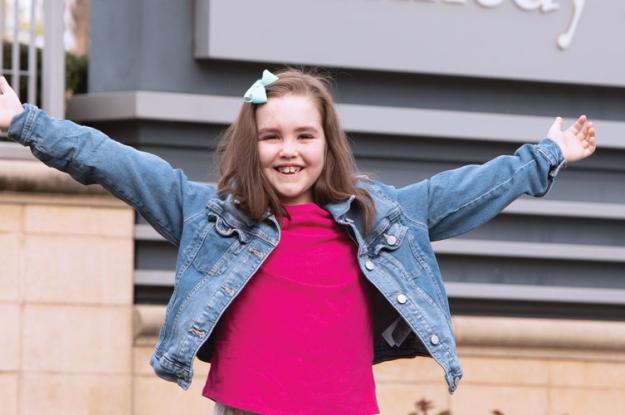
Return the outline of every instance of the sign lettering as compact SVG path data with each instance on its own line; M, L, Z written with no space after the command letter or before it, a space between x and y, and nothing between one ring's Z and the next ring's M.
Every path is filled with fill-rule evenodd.
M569 47L572 41L585 5L586 0L572 0L573 14L572 18L566 31L560 34L557 38L556 44L561 49L565 49ZM557 0L512 0L514 4L523 10L528 12L535 11L539 9L544 13L552 12L559 9L559 4ZM502 4L505 0L474 0L479 5L486 8L494 8ZM460 4L466 4L469 0L421 0L424 1Z

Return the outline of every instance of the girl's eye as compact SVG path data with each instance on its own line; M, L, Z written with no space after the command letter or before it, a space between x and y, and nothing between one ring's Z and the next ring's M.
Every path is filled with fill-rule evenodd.
M267 135L269 136L264 136L260 137L260 140L269 140L277 138L277 136L273 135Z
M310 135L302 135L299 137L303 138L308 139L314 138L314 136Z

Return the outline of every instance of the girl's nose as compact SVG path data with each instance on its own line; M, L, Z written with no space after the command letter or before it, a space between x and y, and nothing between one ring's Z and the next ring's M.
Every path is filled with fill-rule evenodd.
M298 155L297 154L297 144L295 140L291 140L287 139L282 141L282 147L280 153L280 154L285 157Z

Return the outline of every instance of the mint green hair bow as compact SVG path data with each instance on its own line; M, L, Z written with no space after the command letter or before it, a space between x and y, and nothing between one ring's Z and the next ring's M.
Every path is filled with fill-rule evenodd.
M257 80L246 92L244 96L244 100L253 104L262 104L267 102L266 90L265 87L270 85L279 79L278 77L267 70L263 70L262 79Z

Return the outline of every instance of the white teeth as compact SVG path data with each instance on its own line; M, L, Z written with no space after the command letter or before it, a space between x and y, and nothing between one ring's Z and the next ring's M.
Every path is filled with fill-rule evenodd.
M301 169L301 167L289 166L285 167L278 167L278 169L281 173L286 174L292 174L300 171Z

